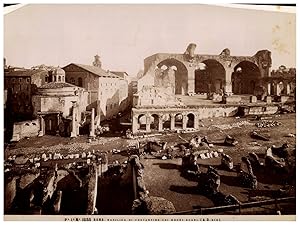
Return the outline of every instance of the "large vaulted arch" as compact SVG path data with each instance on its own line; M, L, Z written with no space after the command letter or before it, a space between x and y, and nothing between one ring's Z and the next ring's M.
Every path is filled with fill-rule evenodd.
M212 59L207 59L209 60L205 60L201 63L205 64L205 67L201 69L195 70L195 93L201 93L216 92L224 88L225 83L225 79L226 73L224 68L222 64L216 60Z
M158 86L169 86L173 88L174 93L179 95L183 95L187 94L188 90L188 72L186 66L181 62L173 58L169 58L171 59L166 59L160 62L157 66L159 71L156 73L155 78L155 85Z
M259 81L261 77L260 71L257 65L252 62L248 61L242 61L234 67L234 71L232 74L232 79L231 77L232 83L232 90L234 94L254 94L256 89L259 88Z

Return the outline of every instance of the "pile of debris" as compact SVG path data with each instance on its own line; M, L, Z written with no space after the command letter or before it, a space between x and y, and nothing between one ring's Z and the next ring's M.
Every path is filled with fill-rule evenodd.
M133 186L135 198L133 202L132 209L132 214L139 215L155 215L170 214L176 212L176 210L173 203L161 197L150 196L149 192L146 188L144 180L144 166L140 163L138 155L131 155L128 160L128 169L129 173L133 172L133 179L135 179Z
M248 188L255 189L257 188L257 183L258 185L257 179L253 172L252 167L250 160L246 157L242 157L242 161L240 165L240 167L238 171L238 178L243 186Z
M263 120L259 122L258 122L254 125L256 125L256 127L260 128L273 127L282 125L282 123L277 121L269 120Z
M200 173L198 176L198 186L200 193L202 193L213 201L216 206L220 206L238 204L239 202L235 196L231 195L232 194L227 195L219 191L220 183L221 183L220 176L217 170L213 167L209 166L206 173Z
M99 136L106 132L109 132L110 130L108 126L97 126L95 129L95 135L98 136Z
M241 128L243 126L249 125L253 125L253 124L245 120L244 121L240 121L236 123L231 124L227 124L213 125L210 127L220 128L218 129L225 130L235 128Z
M233 161L232 157L229 156L229 155L222 153L221 156L222 156L221 161L221 165L228 170L232 170L233 168Z

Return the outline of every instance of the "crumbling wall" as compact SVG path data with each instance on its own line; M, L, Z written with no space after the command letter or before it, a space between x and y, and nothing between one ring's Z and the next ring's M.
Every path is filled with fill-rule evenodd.
M88 200L87 205L86 214L90 215L95 214L96 206L97 193L98 183L98 176L96 167L94 165L90 167L90 168L88 184Z
M162 87L148 86L144 86L142 90L138 92L135 96L135 105L139 106L173 106L180 105L180 103L175 97L172 87Z
M238 113L238 107L236 106L232 106L234 107L205 107L199 108L199 119L209 118L218 117L228 117L236 115L237 111Z
M4 200L4 212L6 213L11 207L15 197L16 197L16 183L17 177L5 177L5 181L4 192L5 193Z
M249 106L247 107L240 107L239 109L240 113L245 116L248 115L263 115L274 114L278 111L279 107L277 106Z
M26 137L33 137L38 136L38 133L40 129L40 124L39 119L34 119L36 120L18 122L13 124L13 134L11 142L12 141L18 141Z
M126 176L123 178L127 178L127 182L131 180L134 193L134 199L132 207L132 213L135 214L152 215L169 214L177 211L176 210L172 202L160 197L150 196L149 192L146 188L145 182L143 177L144 175L144 168L142 164L141 164L137 155L131 155L128 161L128 168ZM129 173L131 169L131 176Z

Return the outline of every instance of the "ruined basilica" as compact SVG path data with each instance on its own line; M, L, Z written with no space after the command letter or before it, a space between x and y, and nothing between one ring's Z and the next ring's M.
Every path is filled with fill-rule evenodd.
M184 130L188 128L198 129L198 123L199 119L221 116L232 116L236 114L239 105L243 98L251 99L249 103L257 103L257 100L268 104L272 102L272 96L290 96L291 92L291 80L284 79L280 80L276 79L270 79L271 75L270 69L272 64L271 52L267 50L261 50L252 56L232 56L228 48L225 49L218 55L195 54L196 44L190 43L183 54L157 53L144 59L144 74L138 81L138 91L133 100L134 104L132 111L132 129L133 133L169 130ZM212 101L204 100L214 100L219 99L215 105Z

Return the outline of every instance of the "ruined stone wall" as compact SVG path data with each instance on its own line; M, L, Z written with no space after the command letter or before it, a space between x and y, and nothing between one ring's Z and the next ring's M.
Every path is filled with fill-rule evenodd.
M244 110L244 114L247 115L262 115L275 114L278 110L278 106L250 106L252 107L247 107L243 108Z
M16 182L17 178L15 177L8 177L5 179L4 192L5 192L4 199L5 199L4 206L4 213L8 211L11 207L14 199L16 195Z
M149 86L145 86L138 94L134 96L134 100L135 106L141 107L144 106L171 106L180 105L180 102L177 101L174 94L174 88L170 86L171 87L165 87Z
M238 113L238 108L237 106L234 106L230 107L218 107L214 108L208 107L210 108L204 107L198 109L199 115L199 119L209 118L218 117L228 117L236 115L237 111Z
M12 141L18 141L26 137L34 137L38 136L38 133L40 129L40 122L38 119L34 119L36 120L18 122L13 124L13 132Z
M73 105L72 101L76 101L78 103L79 109L79 114L87 109L86 108L86 107L88 103L88 93L82 89L81 89L77 91L77 95L71 96L43 96L39 95L33 96L32 100L33 102L35 115L38 112L62 112L63 117L66 117L71 115L72 103Z

